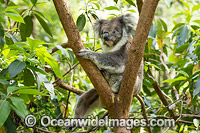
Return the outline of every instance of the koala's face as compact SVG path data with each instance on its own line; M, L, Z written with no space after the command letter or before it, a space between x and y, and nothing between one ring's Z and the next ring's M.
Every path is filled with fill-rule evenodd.
M97 21L97 23L93 26L95 26L95 30L96 30L99 36L102 40L104 45L108 47L112 47L114 46L121 40L128 36L132 29L135 24L133 18L130 14L125 14L127 15L121 15L123 16L116 17L110 20L101 20Z
M123 27L122 22L121 24L119 18L115 18L109 21L107 20L102 21L102 23L99 33L100 37L102 40L104 45L108 45L106 46L111 47L117 44L121 39L123 35Z

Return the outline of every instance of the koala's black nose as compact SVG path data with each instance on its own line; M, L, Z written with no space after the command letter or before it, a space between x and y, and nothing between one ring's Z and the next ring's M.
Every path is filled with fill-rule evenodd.
M108 32L104 32L103 35L104 40L109 40L109 33Z

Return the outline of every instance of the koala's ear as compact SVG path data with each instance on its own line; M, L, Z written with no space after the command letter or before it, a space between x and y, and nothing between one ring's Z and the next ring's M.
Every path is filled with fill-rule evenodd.
M104 20L97 20L94 25L94 30L100 38L101 35L101 28Z
M125 15L120 16L120 22L124 25L127 32L130 33L132 29L133 29L136 24L135 20L134 22L134 17L133 16L129 14L125 14Z

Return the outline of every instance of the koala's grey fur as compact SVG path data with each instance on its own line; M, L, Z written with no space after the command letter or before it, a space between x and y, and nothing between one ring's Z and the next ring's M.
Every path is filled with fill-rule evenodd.
M118 93L119 91L122 78L124 71L129 49L132 39L130 35L134 25L135 25L134 20L132 16L128 14L111 19L110 21L106 20L101 20L97 21L95 25L95 29L103 42L102 46L103 52L104 53L100 53L96 52L86 49L82 49L77 55L81 57L93 61L101 71L103 75L107 81L113 91L113 92ZM77 105L75 109L75 114L74 118L82 118L88 115L94 108L101 107L103 106L95 89L91 89L82 95L79 99ZM139 93L141 91L143 79L143 63L142 61L140 68L137 78L134 94L135 95Z

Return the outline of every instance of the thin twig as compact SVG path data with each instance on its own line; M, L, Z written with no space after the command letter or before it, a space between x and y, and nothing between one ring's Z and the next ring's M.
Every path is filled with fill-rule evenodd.
M137 94L136 97L139 101L141 105L143 117L145 118L148 124L149 124L149 122L146 112L145 108L145 104L141 96ZM147 130L150 132L148 133L152 133L152 131L150 127L147 127Z

